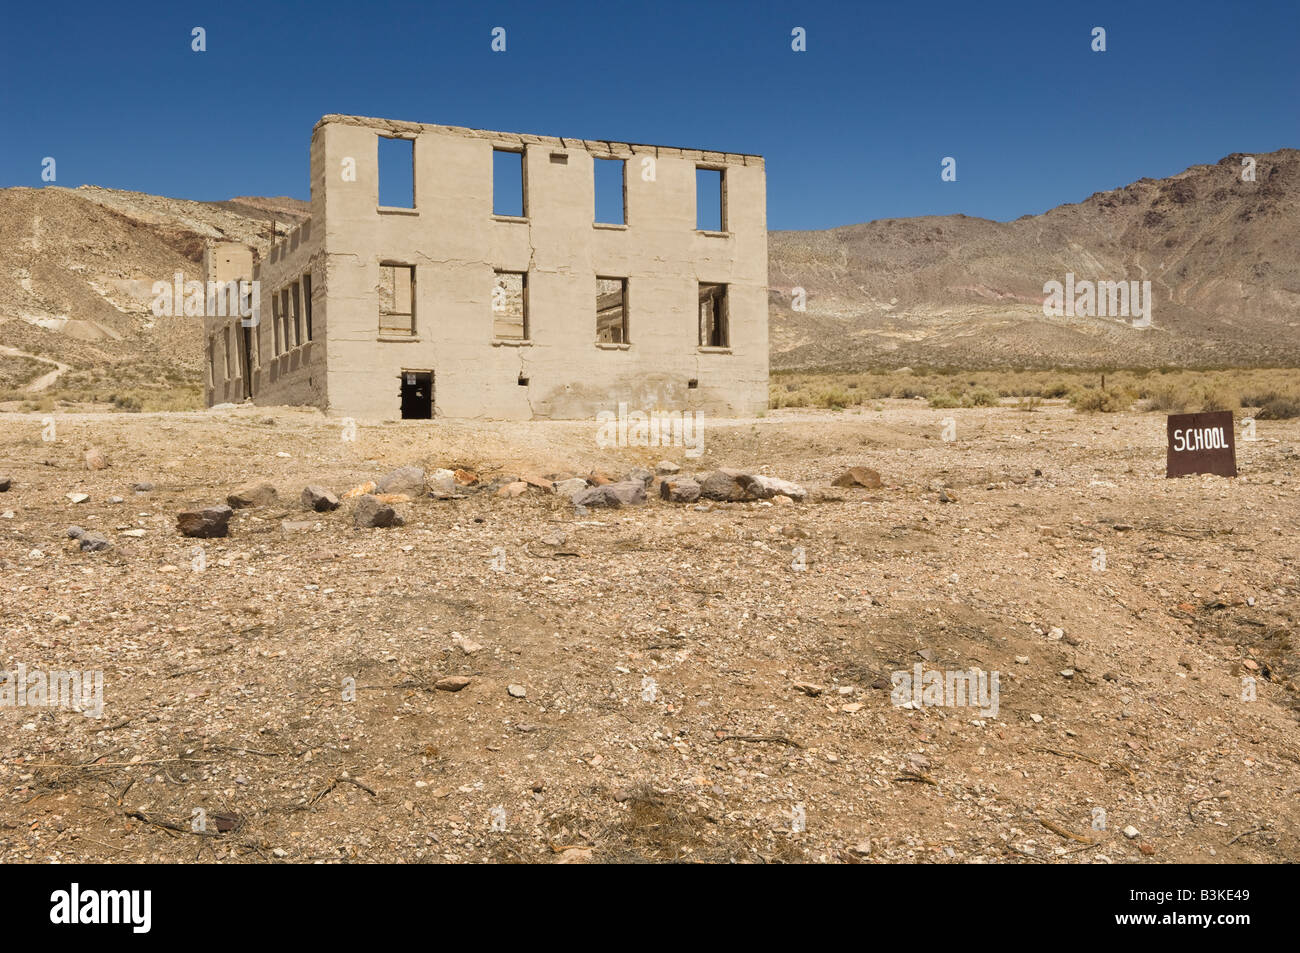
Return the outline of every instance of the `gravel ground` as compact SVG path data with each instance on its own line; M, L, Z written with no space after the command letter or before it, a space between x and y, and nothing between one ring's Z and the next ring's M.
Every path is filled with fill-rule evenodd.
M680 448L598 449L593 422L363 424L345 441L341 422L304 410L249 408L182 414L87 414L3 415L0 472L15 484L0 496L1 668L103 672L101 718L62 708L0 707L0 861L482 862L1276 862L1300 860L1297 647L1300 421L1258 423L1258 441L1237 444L1241 477L1164 480L1164 417L1152 414L1080 416L1065 407L932 410L917 401L887 401L861 413L775 412L760 420L707 421L703 457L688 459ZM567 500L535 487L512 499L493 490L506 476L613 475L668 459L692 474L726 465L799 482L808 501L646 505L577 513ZM459 499L397 502L404 527L355 529L349 499L334 513L304 512L298 496L307 483L343 491L402 466L466 468L480 477ZM924 671L981 670L999 675L996 716L980 706L894 705L892 678L921 664ZM235 511L228 538L184 539L175 515L263 479L278 488L279 502ZM833 488L832 478L855 464L880 471L881 489ZM65 532L73 524L112 542L104 552L84 552ZM111 465L88 470L84 454L93 445ZM469 682L457 692L436 687L452 675Z

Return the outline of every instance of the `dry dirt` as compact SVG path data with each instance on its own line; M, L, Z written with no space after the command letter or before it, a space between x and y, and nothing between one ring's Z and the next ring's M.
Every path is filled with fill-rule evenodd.
M388 861L1275 862L1300 860L1300 751L1296 696L1300 421L1260 423L1257 441L1239 443L1240 478L1163 479L1164 417L1147 413L1083 417L1066 408L939 410L888 400L878 412L776 412L758 421L710 421L698 462L673 449L597 450L593 423L404 423L360 428L355 442L342 441L340 423L309 411L244 408L200 413L54 415L57 440L43 441L40 415L5 414L0 432L0 472L16 482L0 499L3 668L103 670L105 711L99 720L65 709L0 708L0 861ZM349 512L303 513L296 498L307 482L341 491L402 465L473 467L487 483L504 474L624 470L668 458L692 472L729 464L799 481L813 493L810 502L646 506L575 514L572 505L537 488L514 500L484 490L457 501L413 500L403 528L355 530ZM939 670L978 668L1001 675L997 718L963 707L900 708L890 703L890 674L919 664ZM174 514L257 478L276 484L282 504L237 511L228 539L182 539ZM849 464L875 467L885 479L881 490L832 489L829 481ZM82 553L64 535L72 523L113 539L106 553ZM93 444L110 457L109 469L86 471L82 453ZM444 675L470 677L456 694L432 687ZM1256 678L1257 700L1243 701L1243 675ZM956 421L956 440L940 439L946 417ZM195 809L207 811L206 830L192 830Z

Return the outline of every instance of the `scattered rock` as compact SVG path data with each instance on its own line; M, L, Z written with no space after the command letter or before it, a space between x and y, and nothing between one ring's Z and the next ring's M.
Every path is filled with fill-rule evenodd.
M86 469L91 470L102 470L108 468L110 464L105 454L97 448L92 446L85 451L84 456L84 461Z
M379 479L374 486L379 493L404 493L414 496L423 495L425 488L425 472L422 468L414 466L405 466L392 471Z
M375 481L368 481L345 492L343 499L350 499L373 493L377 488Z
M78 504L86 501L90 498L88 494L79 492L71 492L66 494L66 498L70 500L73 504Z
M621 505L638 505L646 502L646 492L647 484L638 480L629 480L610 484L602 488L606 494L616 497Z
M854 466L845 471L832 481L832 486L841 487L862 487L870 489L881 489L883 485L880 475L877 470L859 466Z
M624 478L624 482L641 482L647 490L654 481L655 475L652 471L643 467L636 467L629 471Z
M769 499L779 496L783 496L796 501L803 501L807 495L807 491L799 484L769 476L758 475L751 478L758 487L757 491L750 485L750 492L759 499Z
M938 498L938 502L946 504L949 503L957 503L957 498L954 494L950 494L946 488L944 488L939 490Z
M142 494L153 491L155 487L153 483L146 481L132 483L131 488L134 492Z
M695 480L685 477L673 477L660 482L660 495L662 499L674 503L692 503L699 499L701 492L701 487Z
M1126 838L1131 840L1140 837L1140 832L1134 826L1130 825L1124 827L1122 832Z
M467 687L471 681L470 677L462 676L446 676L437 680L434 685L437 690L449 692L458 692Z
M317 485L309 485L302 491L300 499L303 507L318 512L325 512L332 511L338 508L340 504L338 497L329 490Z
M0 476L0 492L7 492L13 487L13 479L9 476Z
M792 687L796 690L812 697L818 696L825 691L825 687L814 683L799 681L795 681Z
M679 473L681 469L679 465L671 461L664 460L656 464L656 473L661 476L668 475L673 475Z
M106 550L110 548L112 544L109 540L99 533L90 532L80 536L80 549L84 552L98 552Z
M440 499L452 498L455 494L457 485L455 472L449 469L442 468L433 471L425 476L430 494Z
M358 528L384 528L395 527L403 525L404 521L391 506L370 495L361 497L353 513L354 526Z
M579 478L571 478L565 480L559 481L554 484L554 492L558 495L571 500L576 496L588 488L587 480Z
M233 508L258 507L274 505L277 501L277 493L275 487L269 483L263 482L248 485L237 490L227 496L227 504Z
M229 505L220 504L199 510L182 511L177 517L177 528L185 537L200 538L226 537L228 533L228 523L234 511Z
M497 497L516 498L524 494L528 488L529 484L523 481L516 481L503 485L496 493Z
M526 697L527 692L524 686L516 684L507 685L508 694L512 697L521 699Z
M67 538L74 539L79 539L85 535L86 531L78 525L71 525L66 531Z
M463 469L456 469L454 472L454 479L457 484L463 486L471 486L479 483L479 477L477 473L471 470Z
M728 468L720 468L708 474L700 484L700 494L704 499L726 502L737 502L752 499L749 489L753 484L752 478L743 472Z

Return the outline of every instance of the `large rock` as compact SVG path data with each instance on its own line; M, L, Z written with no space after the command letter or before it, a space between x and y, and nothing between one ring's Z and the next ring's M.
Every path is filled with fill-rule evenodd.
M359 528L383 528L394 527L403 525L404 521L394 508L377 500L374 496L367 495L361 497L353 513L354 525Z
M177 528L184 536L198 538L207 538L224 537L228 535L228 524L233 512L232 507L221 504L197 510L182 511L177 517Z
M883 485L880 474L874 469L854 465L833 480L832 485L838 487L862 487L870 489L881 489Z
M618 495L610 491L611 484L591 486L575 494L572 498L573 504L578 507L600 507L617 508L621 506L622 502Z
M646 490L647 484L638 479L631 479L610 484L602 488L607 495L616 497L621 505L637 505L646 503Z
M700 484L701 496L705 499L728 502L738 502L759 498L752 494L750 488L756 486L754 478L750 475L738 470L727 468L720 468L708 474Z
M412 496L418 496L424 494L426 478L425 472L422 468L414 466L407 466L395 470L380 478L376 483L376 491L383 494L407 493Z
M660 497L668 502L679 503L692 503L699 499L701 492L701 487L695 480L684 477L673 477L663 480L660 484Z
M245 486L228 495L227 502L231 508L258 507L273 505L277 500L277 492L274 486L269 483L264 482Z
M337 509L340 504L338 497L329 490L317 485L309 485L302 491L301 500L303 507L318 512L327 512Z
M13 479L9 476L0 476L0 492L6 492L10 490L13 485Z

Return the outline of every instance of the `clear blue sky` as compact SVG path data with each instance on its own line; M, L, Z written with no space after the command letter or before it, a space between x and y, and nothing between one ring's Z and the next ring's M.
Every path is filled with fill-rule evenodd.
M1229 154L1300 146L1300 1L954 2L927 1L878 3L673 2L392 3L331 0L301 3L125 2L9 3L0 35L0 185L41 185L41 158L56 157L58 185L94 184L201 200L252 194L306 196L310 128L323 113L351 113L503 130L759 153L767 158L770 228L819 228L880 218L956 213L1008 220L1148 176L1161 177ZM957 182L940 182L940 161L947 155L957 159ZM506 27L506 53L489 49L494 26ZM1107 52L1089 49L1095 25L1107 30ZM191 51L193 26L206 28L207 52ZM791 51L791 29L807 30L807 52Z

